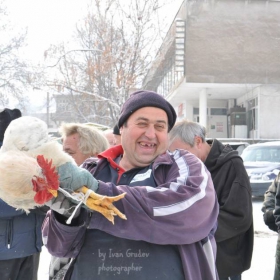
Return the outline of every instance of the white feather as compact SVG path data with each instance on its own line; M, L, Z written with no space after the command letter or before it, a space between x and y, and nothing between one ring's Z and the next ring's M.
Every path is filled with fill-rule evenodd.
M48 132L46 123L39 119L34 117L25 116L12 121L9 125L5 132L3 143L0 152L0 198L10 205L16 208L22 209L29 213L28 209L32 209L39 205L34 202L34 197L35 193L33 190L32 178L35 176L42 176L42 171L37 162L37 155L43 155L45 159L52 160L52 164L57 167L65 163L70 162L75 165L77 165L72 157L63 151L62 145L55 140L48 136Z
M42 172L40 167L35 159L29 156L22 152L16 151L9 151L1 154L0 155L0 198L10 205L15 208L22 209L29 213L28 209L32 209L36 206L40 206L34 202L34 197L36 193L33 191L32 178L35 176L42 176Z
M0 150L3 152L12 150L27 151L40 147L43 144L48 142L50 138L48 135L47 124L41 120L37 118L28 116L24 116L16 119L11 122L7 128L4 135L3 144Z

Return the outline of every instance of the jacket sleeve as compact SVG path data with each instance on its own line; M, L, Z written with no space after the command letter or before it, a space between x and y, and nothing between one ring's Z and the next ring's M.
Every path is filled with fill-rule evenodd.
M264 195L264 199L261 211L264 212L264 213L268 211L276 209L275 208L275 199L277 186L277 182L275 179L268 188Z
M224 164L223 169L220 169L220 172L227 172L226 179L223 183L223 190L219 196L218 200L220 205L218 221L218 228L216 232L215 237L217 242L221 242L232 238L246 232L249 229L253 222L252 205L252 201L251 188L248 176L241 159L237 158L231 160Z
M127 221L116 217L114 226L98 213L94 213L89 227L101 230L118 237L135 240L141 240L157 244L188 244L196 242L205 238L215 229L217 220L218 210L218 205L215 192L210 174L202 162L189 152L182 155L179 151L174 154L174 160L170 167L162 168L156 168L154 172L158 187L154 188L147 186L131 187L124 185L117 186L110 183L99 182L99 188L98 193L103 195L114 196L126 191L126 196L121 200L115 203L115 206L126 215Z
M275 199L276 195L277 183L275 179L271 184L268 189L265 193L264 195L264 199L262 207L263 216L264 222L269 228L270 229L277 232L277 227L275 223L274 211L275 209Z
M73 220L71 226L65 224L65 217L61 215L54 211L48 211L42 225L42 236L43 242L46 247L51 255L62 258L69 257L76 257L78 254L83 244L89 217L88 216L84 208L77 219Z
M277 186L276 189L275 206L274 216L275 218L275 222L278 229L278 233L280 229L280 188L278 187L279 185L280 179L280 175L279 173L275 180L275 185Z

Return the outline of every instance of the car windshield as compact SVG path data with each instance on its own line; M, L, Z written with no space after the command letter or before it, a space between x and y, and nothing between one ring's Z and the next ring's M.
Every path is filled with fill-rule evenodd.
M266 161L267 162L280 162L280 146L261 146L263 147L258 146L256 147L249 147L244 150L242 154L243 161L246 162Z

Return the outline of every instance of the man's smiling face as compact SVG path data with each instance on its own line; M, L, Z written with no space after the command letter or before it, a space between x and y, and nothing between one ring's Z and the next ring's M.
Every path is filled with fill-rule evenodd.
M121 139L124 153L121 165L126 170L131 168L148 166L159 155L163 153L167 150L168 142L168 120L166 112L164 110L154 107L144 107L139 109L131 115L121 129Z

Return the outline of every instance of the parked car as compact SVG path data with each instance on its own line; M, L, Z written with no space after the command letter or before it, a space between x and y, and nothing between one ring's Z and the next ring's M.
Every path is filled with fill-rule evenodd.
M245 167L249 177L253 196L263 196L265 192L268 188L271 183L277 176L280 170L280 141L276 141L274 142L269 142L254 144L250 145L244 149L241 156L243 159Z

